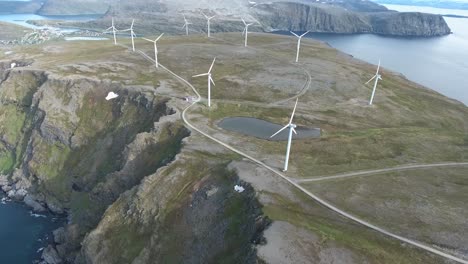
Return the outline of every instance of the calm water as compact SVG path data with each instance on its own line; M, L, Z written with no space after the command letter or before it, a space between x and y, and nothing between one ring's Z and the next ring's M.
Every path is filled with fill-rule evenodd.
M51 232L63 224L61 219L51 217L50 215L40 215L32 214L28 208L22 204L11 202L2 202L0 205L0 263L30 264L34 260L39 258L42 253L39 249L44 247L52 238Z
M20 25L25 27L32 28L41 28L40 26L36 26L28 23L25 21L32 20L58 20L81 21L86 21L96 19L100 17L99 15L88 15L66 16L43 16L32 14L2 14L0 17L0 21L8 22Z
M264 139L279 141L283 141L287 140L288 136L288 129L283 131L271 139L270 136L283 127L283 126L265 121L265 120L247 117L230 117L226 118L219 122L218 126L226 130L244 134L246 135ZM320 137L320 129L302 127L298 126L296 130L298 134L297 135L293 134L293 139L315 138Z
M402 38L378 36L370 34L352 35L324 34L311 34L307 36L327 42L332 46L359 59L375 64L381 59L382 66L391 70L402 73L409 79L439 92L449 97L454 98L468 106L468 18L455 18L445 17L447 22L453 33L449 36L430 38ZM405 10L410 10L408 6L404 6ZM442 14L446 11L442 10ZM452 10L452 14L456 12Z

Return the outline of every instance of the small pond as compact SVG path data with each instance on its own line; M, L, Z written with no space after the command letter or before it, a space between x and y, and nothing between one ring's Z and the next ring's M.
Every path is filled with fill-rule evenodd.
M288 129L286 129L279 134L272 138L269 137L284 126L277 124L273 123L263 120L254 118L246 117L229 117L225 118L218 123L218 126L226 130L240 133L245 135L252 136L263 139L278 141L283 141L287 140L288 136ZM319 128L311 128L298 126L296 130L298 134L293 134L293 139L297 139L316 138L320 137L321 132Z

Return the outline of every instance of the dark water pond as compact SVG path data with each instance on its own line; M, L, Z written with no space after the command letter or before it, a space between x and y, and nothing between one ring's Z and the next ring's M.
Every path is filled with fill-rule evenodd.
M284 126L277 124L273 123L263 120L254 118L246 117L229 117L225 118L218 123L218 126L226 130L235 132L250 136L252 136L263 139L278 141L283 141L287 140L288 134L288 129L286 129L272 139L269 137ZM298 126L296 130L298 134L297 135L293 134L293 139L317 138L320 137L320 128L310 128Z

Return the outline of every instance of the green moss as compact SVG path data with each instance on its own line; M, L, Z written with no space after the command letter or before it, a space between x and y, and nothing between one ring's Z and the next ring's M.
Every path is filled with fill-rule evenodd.
M14 146L17 142L21 134L21 130L25 121L26 114L24 113L23 109L17 107L17 106L10 104L0 106L0 134L4 135L5 138L8 143Z
M15 161L15 158L12 152L7 150L7 149L2 148L0 151L0 174L8 174L12 172Z

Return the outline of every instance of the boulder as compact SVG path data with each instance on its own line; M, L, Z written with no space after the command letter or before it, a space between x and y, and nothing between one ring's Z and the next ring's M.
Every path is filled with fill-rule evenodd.
M61 264L62 262L62 261L54 247L51 245L50 245L45 249L44 250L42 255L42 259L43 259L45 263L50 264Z
M40 204L40 203L36 201L35 197L29 194L27 194L24 198L24 200L23 200L26 205L32 208L34 212L43 212L47 210Z
M2 186L2 187L9 184L8 176L6 175L0 175L0 186Z
M54 241L55 243L60 244L64 243L65 241L66 236L65 232L65 228L63 227L61 227L53 231Z
M7 193L12 190L12 187L9 185L3 185L1 188L3 192Z

